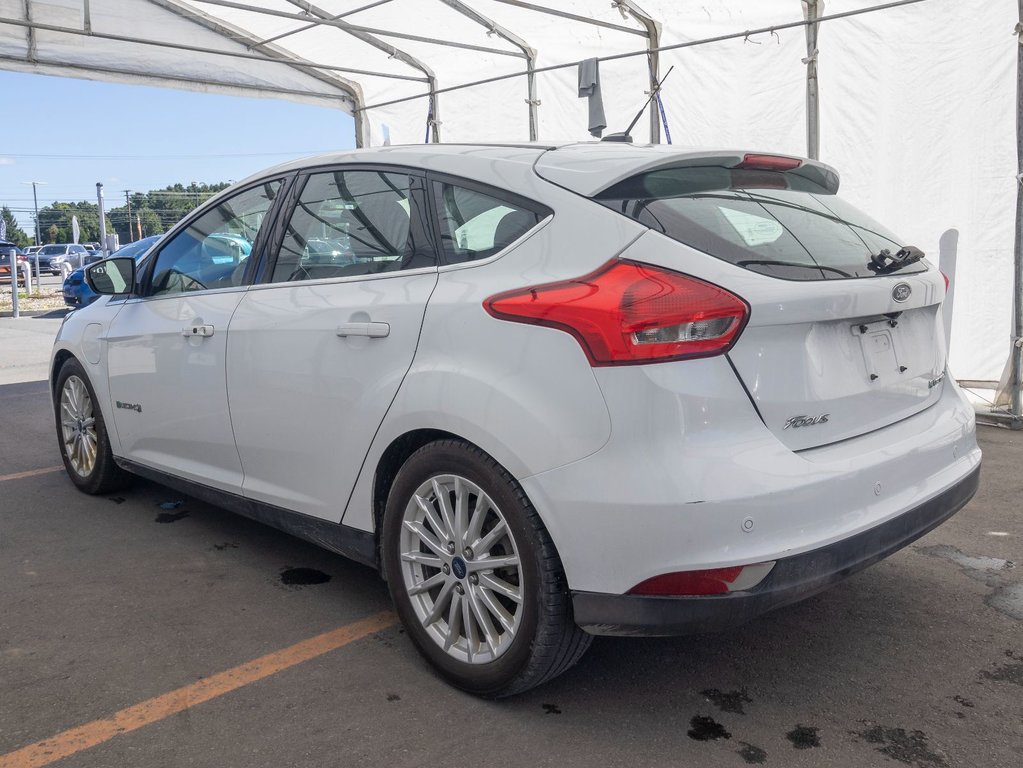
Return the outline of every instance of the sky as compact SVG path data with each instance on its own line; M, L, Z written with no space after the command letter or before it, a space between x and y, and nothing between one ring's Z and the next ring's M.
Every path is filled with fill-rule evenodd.
M110 84L77 79L0 71L0 91L4 106L0 130L0 205L9 205L24 232L33 235L32 187L23 182L38 181L39 207L56 201L96 201L96 182L102 182L108 207L124 204L124 190L147 191L176 183L238 181L260 170L295 157L354 147L354 122L350 116L338 110L278 100L215 95L146 86Z

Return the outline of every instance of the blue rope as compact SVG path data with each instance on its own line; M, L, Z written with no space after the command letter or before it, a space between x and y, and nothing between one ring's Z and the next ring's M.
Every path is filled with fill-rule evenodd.
M667 144L671 145L672 141L669 127L662 99L659 90L656 96L657 102L663 125L665 137Z

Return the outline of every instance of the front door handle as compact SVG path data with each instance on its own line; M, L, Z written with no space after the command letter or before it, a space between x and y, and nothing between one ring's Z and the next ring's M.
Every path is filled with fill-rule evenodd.
M209 337L214 335L214 326L211 324L200 324L196 325L188 326L182 329L182 335L186 337Z
M374 338L381 338L389 335L390 327L388 323L380 322L353 322L339 325L336 333L339 337L362 336Z

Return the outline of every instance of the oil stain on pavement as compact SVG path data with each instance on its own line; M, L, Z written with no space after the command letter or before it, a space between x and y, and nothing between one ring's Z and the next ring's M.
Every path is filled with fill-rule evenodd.
M767 752L759 747L744 741L740 741L741 747L737 752L746 764L764 764L767 759Z
M331 580L331 575L315 569L299 567L297 568L285 567L280 574L280 579L282 583L288 586L305 586L325 583Z
M707 716L697 715L692 718L690 724L690 728L687 733L690 738L699 741L709 741L723 739L731 739L731 734L723 726L712 718Z
M821 743L818 733L818 728L816 727L798 724L795 728L786 734L786 738L791 742L794 748L800 750L820 747Z
M926 736L923 732L916 730L908 732L902 728L890 728L864 721L869 726L859 733L853 733L876 747L877 751L890 758L908 765L912 765L918 768L948 768L948 762L945 756L930 747Z
M189 511L182 511L176 513L162 512L157 515L155 519L155 523L166 524L174 523L189 516Z

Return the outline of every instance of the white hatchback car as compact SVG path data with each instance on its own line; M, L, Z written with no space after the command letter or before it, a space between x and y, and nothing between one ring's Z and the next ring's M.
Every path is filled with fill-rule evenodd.
M380 569L411 640L446 680L477 694L501 697L542 683L575 663L593 635L666 635L722 629L813 594L908 544L959 510L977 490L981 458L972 410L947 372L939 310L947 285L920 252L838 198L836 171L818 162L776 155L593 143L558 146L415 146L351 152L284 164L222 192L164 236L138 268L131 259L110 259L87 268L88 281L103 298L65 318L52 358L52 388L61 450L70 478L86 493L108 492L134 472L260 520Z

